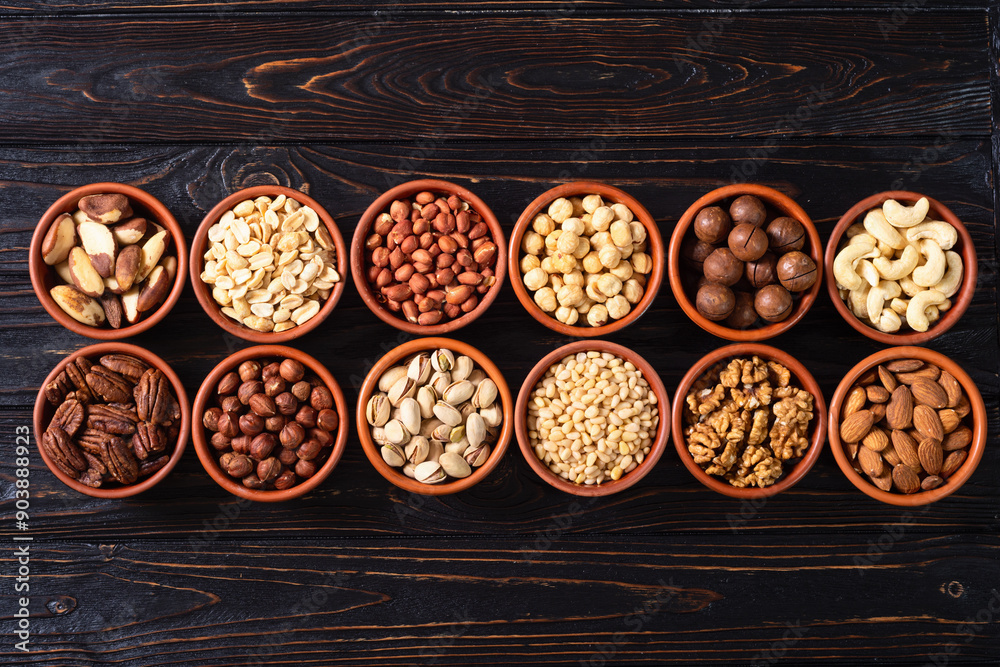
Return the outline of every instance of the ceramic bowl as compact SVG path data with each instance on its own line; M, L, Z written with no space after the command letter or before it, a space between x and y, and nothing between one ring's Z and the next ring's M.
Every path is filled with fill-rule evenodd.
M62 326L78 334L100 340L119 340L147 331L166 317L180 297L187 274L188 252L182 229L168 209L155 197L140 189L126 184L105 182L86 185L68 192L51 205L41 218L33 235L29 251L29 273L33 288L44 309ZM109 326L93 327L82 323L69 316L54 300L50 294L52 288L65 282L57 273L54 267L44 264L41 251L44 238L52 224L61 214L75 212L78 203L83 197L95 194L121 194L128 197L136 217L144 217L167 230L171 240L165 255L176 257L176 271L171 290L159 306L134 324L115 329Z
M668 270L671 289L682 310L693 322L706 331L726 340L745 342L766 340L787 331L803 319L816 300L822 284L823 247L814 224L802 208L789 197L771 188L756 184L736 184L722 187L703 195L686 210L675 227L670 240L668 259ZM768 323L759 317L756 325L746 329L733 328L722 322L712 321L700 314L695 305L695 293L691 286L698 275L696 270L687 266L682 258L682 250L687 240L696 238L692 229L692 224L699 211L705 207L720 205L727 209L732 200L742 195L753 195L760 199L768 210L767 221L780 216L792 217L801 223L806 232L807 242L803 249L816 263L817 278L812 287L793 297L792 313L782 322Z
M203 219L192 242L190 270L192 286L202 308L217 325L230 334L255 343L277 344L296 339L315 329L332 313L344 292L347 272L347 249L342 236L333 218L315 199L295 189L274 185L248 187L230 195L218 203ZM321 305L319 312L304 323L282 332L259 332L235 321L221 312L221 308L212 295L212 287L201 279L205 264L204 254L209 247L208 231L226 212L244 200L252 200L261 196L275 197L284 195L314 209L333 240L336 251L336 268L341 280L334 285L328 298Z
M579 181L557 186L539 195L521 214L512 233L509 248L511 272L511 282L518 299L529 315L545 326L561 334L577 337L601 337L622 329L638 319L647 311L657 296L662 283L664 267L664 246L657 224L646 208L632 196L617 188L603 183ZM591 194L598 194L607 202L624 204L633 212L635 219L642 223L647 233L647 253L652 259L652 270L648 275L643 296L622 319L615 320L611 319L603 326L593 327L586 324L568 325L557 320L553 315L542 310L536 303L524 283L520 268L520 260L524 253L521 248L524 235L529 231L536 216L546 211L551 203L558 198L583 197Z
M588 340L573 342L558 348L544 357L532 368L521 387L515 409L515 425L519 447L527 463L542 480L557 489L573 495L589 497L611 495L625 490L636 484L652 471L665 450L669 431L669 424L665 411L670 404L667 392L657 372L645 359L629 348L603 340ZM533 391L549 369L567 356L589 351L607 352L631 362L641 371L656 398L659 411L657 428L649 452L638 466L618 479L593 485L577 484L553 473L536 455L529 439L527 426L528 406Z
M223 359L209 374L203 382L196 396L192 410L193 422L192 440L198 457L208 474L225 490L240 497L261 502L278 502L301 497L319 486L331 473L337 465L345 449L349 429L347 406L342 390L333 375L315 358L291 347L276 345L262 345L245 348ZM285 490L256 490L247 488L224 472L220 467L210 442L209 431L202 425L202 417L207 409L216 405L217 390L220 380L228 373L236 370L243 361L265 358L293 359L304 365L309 372L318 377L334 396L334 407L340 418L338 429L331 448L326 449L327 459L320 469L311 477Z
M505 453L514 429L513 402L509 389L500 370L484 353L472 346L457 340L436 337L412 340L392 349L379 360L367 375L361 388L356 411L356 421L363 450L371 463L384 478L401 489L414 493L426 495L446 495L466 490L483 480L496 468ZM425 484L406 476L401 469L390 466L382 458L379 446L374 442L365 412L369 400L378 387L378 382L383 373L419 352L436 350L442 348L449 349L457 355L466 355L493 380L498 389L497 399L502 403L503 420L498 438L486 462L473 470L471 476L440 484Z
M827 408L820 386L806 368L796 359L784 351L768 345L756 343L737 343L713 350L695 363L682 379L676 391L672 408L672 428L674 444L682 463L699 482L716 492L735 498L752 499L769 497L786 490L800 481L816 463L821 453L826 435ZM814 415L809 427L810 446L803 457L775 483L764 488L752 487L738 488L731 485L723 478L708 474L697 464L688 449L683 431L685 426L684 415L687 408L686 399L693 385L716 365L734 358L748 358L756 355L765 361L776 361L789 369L796 385L812 394L814 399Z
M33 420L36 443L42 459L53 474L67 486L83 494L99 498L124 498L141 493L153 487L167 477L177 464L184 452L190 428L191 412L188 397L178 376L163 359L143 348L121 342L109 343L105 342L92 345L77 350L60 361L43 381L34 405ZM96 364L99 358L107 354L124 354L133 356L162 371L169 381L180 408L181 418L178 436L167 464L152 475L134 484L125 486L115 485L107 487L93 488L67 476L55 466L41 446L41 439L56 410L45 397L45 387L51 382L72 362L83 356Z
M964 276L958 292L950 298L954 305L924 332L913 331L905 327L894 333L883 332L857 318L840 296L833 270L833 263L848 228L856 222L862 222L869 209L880 207L887 199L893 199L907 206L911 206L924 196L918 193L903 191L889 191L873 195L858 202L841 217L831 234L825 253L826 285L828 294L841 317L855 330L872 339L882 343L894 345L917 345L925 343L948 330L960 319L971 303L977 282L977 255L972 239L966 227L948 208L938 201L928 197L930 218L947 222L958 231L958 241L952 249L962 255Z

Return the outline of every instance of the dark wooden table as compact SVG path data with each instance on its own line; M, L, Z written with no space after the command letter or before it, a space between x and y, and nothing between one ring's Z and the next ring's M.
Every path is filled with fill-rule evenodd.
M3 665L53 665L608 664L997 664L1000 660L1000 529L996 205L998 9L981 0L854 0L483 2L454 6L436 0L376 1L8 0L0 10L0 475L3 480ZM122 181L147 189L172 209L190 239L204 214L225 194L248 185L281 184L307 191L330 209L348 239L367 204L392 184L429 175L472 186L509 229L524 206L547 187L571 179L597 179L624 188L648 206L666 238L685 208L704 192L735 179L764 183L791 195L814 219L824 240L843 211L868 194L889 189L918 189L944 202L968 225L977 245L980 275L974 303L958 326L928 345L954 358L972 374L986 399L991 437L979 469L958 493L932 506L909 511L875 502L848 484L828 450L799 485L761 505L742 504L701 487L670 451L636 487L608 499L578 501L541 483L513 445L495 474L469 492L442 498L411 496L388 484L369 466L353 433L341 464L319 489L298 501L275 505L236 502L207 477L190 446L174 473L151 493L126 501L95 500L66 489L31 453L29 529L15 529L14 450L41 381L62 356L91 342L56 326L35 299L27 274L27 246L38 216L61 194L88 181ZM360 378L381 353L407 338L373 317L350 286L332 318L295 344L327 364L354 402ZM200 310L189 287L166 322L133 340L169 360L192 396L212 365L247 343L224 335ZM567 341L528 318L507 284L488 314L456 335L494 356L514 389L541 355ZM689 323L665 286L648 315L612 339L645 354L671 390L698 356L724 343ZM802 324L771 342L803 360L829 397L845 370L880 346L852 331L823 296ZM30 651L16 650L17 550L30 535Z

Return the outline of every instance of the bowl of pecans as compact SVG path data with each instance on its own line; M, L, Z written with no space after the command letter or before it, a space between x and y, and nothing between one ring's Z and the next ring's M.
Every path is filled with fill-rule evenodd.
M258 343L279 343L295 339L316 328L330 315L343 294L346 251L344 240L334 220L316 200L301 192L287 187L267 185L248 188L229 195L207 214L198 229L191 246L191 280L197 299L208 316L230 334Z
M974 382L958 364L941 353L923 347L907 346L882 350L864 359L848 372L838 386L830 406L831 415L837 415L829 423L829 438L837 463L850 482L868 496L889 504L904 506L924 505L944 498L958 490L974 472L983 455L986 439L986 412L982 397Z
M164 479L178 463L186 445L190 424L190 405L181 381L173 370L161 358L138 346L122 343L100 343L80 349L63 359L44 380L35 402L33 418L36 439L43 461L59 480L80 493L101 498L124 498L146 491Z

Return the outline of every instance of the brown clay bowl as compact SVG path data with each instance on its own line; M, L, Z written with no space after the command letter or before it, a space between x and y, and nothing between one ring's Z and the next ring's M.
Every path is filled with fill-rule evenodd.
M669 432L669 424L665 411L670 404L669 396L656 370L642 357L628 347L602 340L589 339L570 343L556 349L541 359L528 374L520 389L515 410L515 427L520 450L529 465L542 480L557 489L573 495L587 497L606 496L621 492L633 486L651 472L665 450ZM633 363L643 374L657 400L659 412L657 430L648 454L640 465L617 480L591 485L573 483L555 474L536 456L528 436L527 422L528 404L532 392L548 370L567 356L592 350L611 353Z
M529 315L545 326L561 334L577 337L598 337L607 335L626 327L643 315L655 299L662 284L664 268L664 246L657 224L646 208L635 198L619 189L603 183L583 181L576 181L557 186L543 193L530 203L520 216L512 233L509 246L511 273L511 282L518 299ZM599 194L605 201L624 204L632 211L636 219L644 225L647 233L647 251L653 262L642 299L634 305L626 316L618 320L609 320L607 324L596 328L588 325L569 325L558 321L555 317L539 308L524 283L520 269L521 245L525 233L530 230L535 217L546 210L553 201L561 197L585 196L590 194Z
M165 318L180 297L187 274L188 252L182 229L168 209L156 198L143 190L126 184L105 182L91 184L77 188L63 195L50 206L40 219L32 238L29 251L29 273L33 288L44 309L62 326L78 334L100 340L119 340L147 331ZM171 291L155 311L149 313L135 324L116 329L109 327L93 327L80 323L68 315L52 298L49 292L51 288L63 282L54 269L43 262L41 250L43 239L55 219L63 213L73 213L80 199L86 196L100 193L118 193L128 197L137 216L145 217L168 230L172 242L166 254L175 256L177 260L177 271Z
M799 482L809 471L819 459L826 435L827 408L820 386L806 368L796 359L786 352L768 345L756 343L736 343L719 348L707 354L694 364L681 380L676 392L672 408L672 429L674 444L682 463L698 481L714 491L733 498L746 499L766 498L782 492ZM810 445L805 455L773 485L762 488L754 487L736 488L722 478L707 474L694 460L688 449L683 432L687 396L693 385L718 363L739 357L751 357L755 355L763 359L780 363L790 370L797 385L812 394L814 399L814 415L810 428Z
M803 318L816 300L822 283L823 247L814 223L801 207L787 196L769 187L757 184L735 184L722 187L705 194L688 208L677 223L670 240L668 263L669 282L674 295L685 314L698 326L718 337L733 341L746 342L766 340L789 330ZM768 219L779 216L787 216L798 220L806 231L809 243L802 249L816 262L817 278L813 286L794 297L792 313L785 320L744 329L731 328L722 322L709 320L698 312L694 300L694 292L687 289L684 278L696 275L694 270L684 266L681 256L683 244L687 238L695 238L691 227L698 212L703 208L723 202L735 198L742 195L752 195L758 197L768 209ZM758 323L765 321L759 318Z
M909 207L926 195L905 191L887 191L870 196L857 203L843 215L832 231L825 253L826 287L834 306L845 321L857 331L870 338L879 342L892 345L917 345L925 343L948 330L960 319L971 303L977 282L977 255L971 236L962 222L948 208L938 201L929 197L929 217L947 222L958 231L958 240L952 250L961 254L964 266L964 273L960 289L952 298L953 306L943 313L938 321L931 324L926 332L919 332L904 328L894 333L882 332L857 318L840 296L833 271L833 263L845 232L853 223L863 221L868 210L881 206L887 199L894 199Z
M203 382L196 396L192 410L192 438L196 453L206 471L220 486L234 495L260 502L279 502L301 497L317 487L328 477L337 465L345 449L349 429L347 407L343 392L333 375L315 358L294 348L278 345L259 345L243 349L225 358L212 370ZM340 418L337 434L323 466L310 478L288 489L280 490L255 490L247 488L226 474L219 466L205 428L202 423L202 416L209 407L215 405L216 389L222 377L231 371L236 370L243 361L262 358L291 358L301 363L324 383L333 395L335 408Z
M351 243L351 270L355 286L365 304L379 319L400 330L417 335L437 336L453 332L471 323L483 314L498 296L507 273L507 257L505 236L498 220L487 204L469 189L448 181L432 179L420 179L403 183L392 188L381 195L369 206L359 220ZM496 281L492 288L480 297L478 305L471 311L459 317L433 325L422 325L408 321L399 313L391 311L378 301L366 275L370 265L366 259L365 243L378 216L387 211L394 200L411 197L423 191L457 196L469 203L473 209L480 213L489 228L492 238L498 249L496 263L494 269Z
M835 391L830 406L830 415L840 415L848 392L857 380L868 371L876 368L881 364L897 359L915 358L935 365L951 374L959 381L970 403L971 411L965 422L971 421L973 435L965 462L942 485L935 489L908 494L883 491L875 486L853 468L841 440L839 419L830 418L829 435L830 445L838 465L849 481L861 491L872 498L888 504L907 507L925 505L942 499L957 491L973 473L979 464L985 451L987 431L987 417L984 401L975 383L957 363L939 352L918 346L902 346L881 350L865 358L847 372Z
M36 445L43 461L52 473L67 486L83 494L100 498L124 498L141 493L153 487L169 475L180 459L186 446L191 420L191 410L187 394L178 376L163 359L143 348L131 344L103 342L82 348L65 357L49 374L42 383L34 404L33 417ZM140 359L162 371L168 379L181 410L180 433L167 464L151 476L132 485L92 488L67 476L56 467L41 446L41 437L53 417L55 409L45 397L44 389L72 361L83 356L96 363L98 358L106 354L127 354Z
M255 343L277 344L296 339L317 328L334 310L345 289L347 252L346 245L334 219L315 199L295 189L274 185L249 187L231 194L218 203L203 219L192 242L190 269L191 280L195 295L202 308L215 323L230 334ZM221 308L212 297L212 290L201 278L205 263L204 255L208 246L208 231L222 216L226 211L243 201L261 196L276 197L281 194L313 208L329 232L334 242L337 256L336 268L342 279L333 288L328 299L322 304L319 312L305 323L283 332L275 333L258 332L232 320L221 312Z
M449 338L433 337L412 340L396 347L384 355L368 373L360 390L356 413L356 422L362 446L365 454L375 469L387 480L403 490L424 495L446 495L456 493L470 488L485 478L496 468L506 451L514 429L513 402L509 389L500 370L484 353L469 344ZM379 379L384 372L400 363L407 358L421 351L431 351L440 348L450 349L456 354L466 355L493 380L498 389L497 400L502 401L503 419L501 431L488 459L468 477L438 484L424 484L406 476L401 470L388 465L381 456L379 446L373 441L365 413L368 401L377 389Z

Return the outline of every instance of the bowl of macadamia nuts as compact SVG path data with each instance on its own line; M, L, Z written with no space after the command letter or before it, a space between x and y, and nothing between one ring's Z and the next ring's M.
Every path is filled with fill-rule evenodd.
M701 328L722 338L735 341L759 341L773 337L789 329L803 318L816 299L822 282L822 245L815 227L808 215L789 197L769 187L752 184L737 184L716 189L699 198L682 216L672 234L668 256L668 269L671 288L682 310Z
M951 328L961 317L971 302L976 285L977 259L971 235L956 215L938 201L914 192L892 191L875 194L862 200L845 213L832 232L826 251L827 290L838 312L855 330L881 343L914 345L927 342Z
M593 182L574 182L555 187L538 196L523 212L516 223L510 243L511 282L519 300L532 317L550 329L566 335L581 337L603 336L623 328L638 319L651 305L662 283L663 267L663 243L655 221L649 213L635 198L612 186Z

